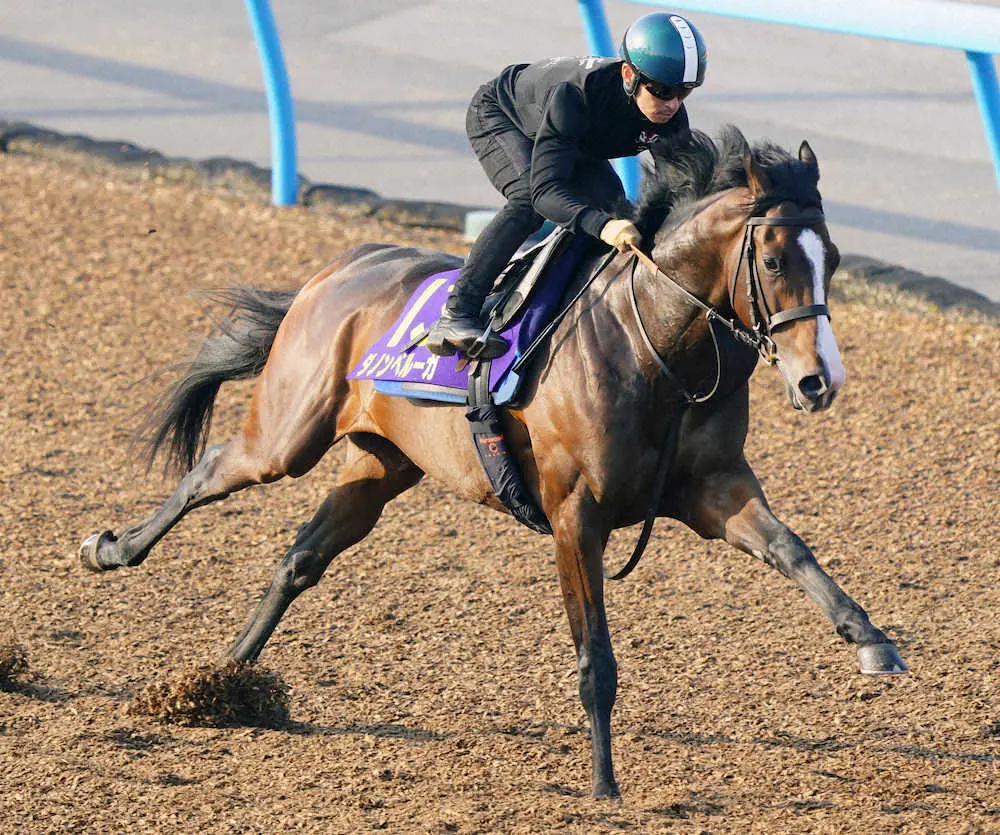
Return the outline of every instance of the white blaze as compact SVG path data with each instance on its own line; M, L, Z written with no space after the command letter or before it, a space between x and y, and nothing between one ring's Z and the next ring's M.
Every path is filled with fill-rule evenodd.
M816 319L817 327L817 336L816 349L825 366L830 379L829 387L834 392L843 386L846 376L840 353L828 317L819 315ZM798 237L798 241L812 269L813 281L813 304L825 304L825 287L824 283L825 263L825 248L819 234L811 229L804 229Z

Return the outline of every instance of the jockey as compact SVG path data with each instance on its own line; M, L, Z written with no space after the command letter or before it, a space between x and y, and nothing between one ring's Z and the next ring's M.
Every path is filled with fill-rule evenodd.
M480 312L497 276L527 238L541 227L545 218L576 233L586 233L624 251L641 236L630 220L615 217L614 212L626 204L623 187L608 160L650 151L655 159L669 157L671 144L691 136L684 99L703 83L708 55L702 38L693 24L677 14L653 13L639 18L626 30L619 48L620 60L605 58L554 58L536 63L511 65L475 93L467 112L466 128L470 143L488 177L507 202L475 241L440 318L430 331L425 345L435 354L465 353L486 329ZM491 332L477 357L486 360L506 351L506 342Z

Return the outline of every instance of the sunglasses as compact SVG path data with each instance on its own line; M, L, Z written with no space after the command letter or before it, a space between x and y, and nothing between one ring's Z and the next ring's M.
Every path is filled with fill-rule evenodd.
M694 89L696 85L663 85L641 76L641 84L648 90L651 95L660 100L669 101L675 99L684 100Z

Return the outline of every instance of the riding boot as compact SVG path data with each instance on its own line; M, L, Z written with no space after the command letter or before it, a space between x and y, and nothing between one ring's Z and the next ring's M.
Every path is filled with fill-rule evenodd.
M496 278L527 237L542 225L543 219L531 207L530 203L516 203L508 202L495 216L475 240L454 288L446 304L444 314L430 330L425 344L432 353L448 356L459 350L471 359L490 359L501 355L507 350L507 343L495 334L487 333L487 327L482 320L482 308L485 299L492 289Z
M468 294L453 294L449 297L442 315L430 330L424 344L432 353L447 357L458 351L473 359L487 360L501 356L509 348L506 341L489 331L481 316L483 298Z

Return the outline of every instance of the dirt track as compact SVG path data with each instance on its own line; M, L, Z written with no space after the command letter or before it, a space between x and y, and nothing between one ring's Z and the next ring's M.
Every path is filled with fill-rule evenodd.
M839 640L805 596L771 570L732 550L662 522L637 573L609 589L609 612L621 677L614 744L624 800L619 806L589 800L589 744L548 540L425 482L390 506L373 535L333 564L320 586L298 600L261 659L291 686L293 723L281 730L188 728L126 715L132 693L191 660L211 659L235 637L295 531L322 499L339 460L336 451L305 479L246 492L188 517L140 568L95 577L77 566L76 549L83 536L132 521L156 508L175 482L144 476L128 443L138 407L160 386L136 381L187 352L186 334L204 332L208 319L189 290L247 281L270 287L295 287L348 245L365 240L418 241L460 253L459 238L255 205L210 193L26 157L0 155L0 273L4 311L0 483L0 620L13 628L28 654L33 678L15 692L0 693L0 818L3 831L417 832L674 831L747 832L1000 832L1000 613L998 524L1000 328L841 303L834 318L850 381L832 412L809 419L789 409L777 373L762 369L754 379L750 456L777 512L814 547L821 562L898 642L913 675L888 681L859 676L854 651ZM247 387L223 390L214 437L232 434L244 414ZM634 531L615 540L619 555Z

